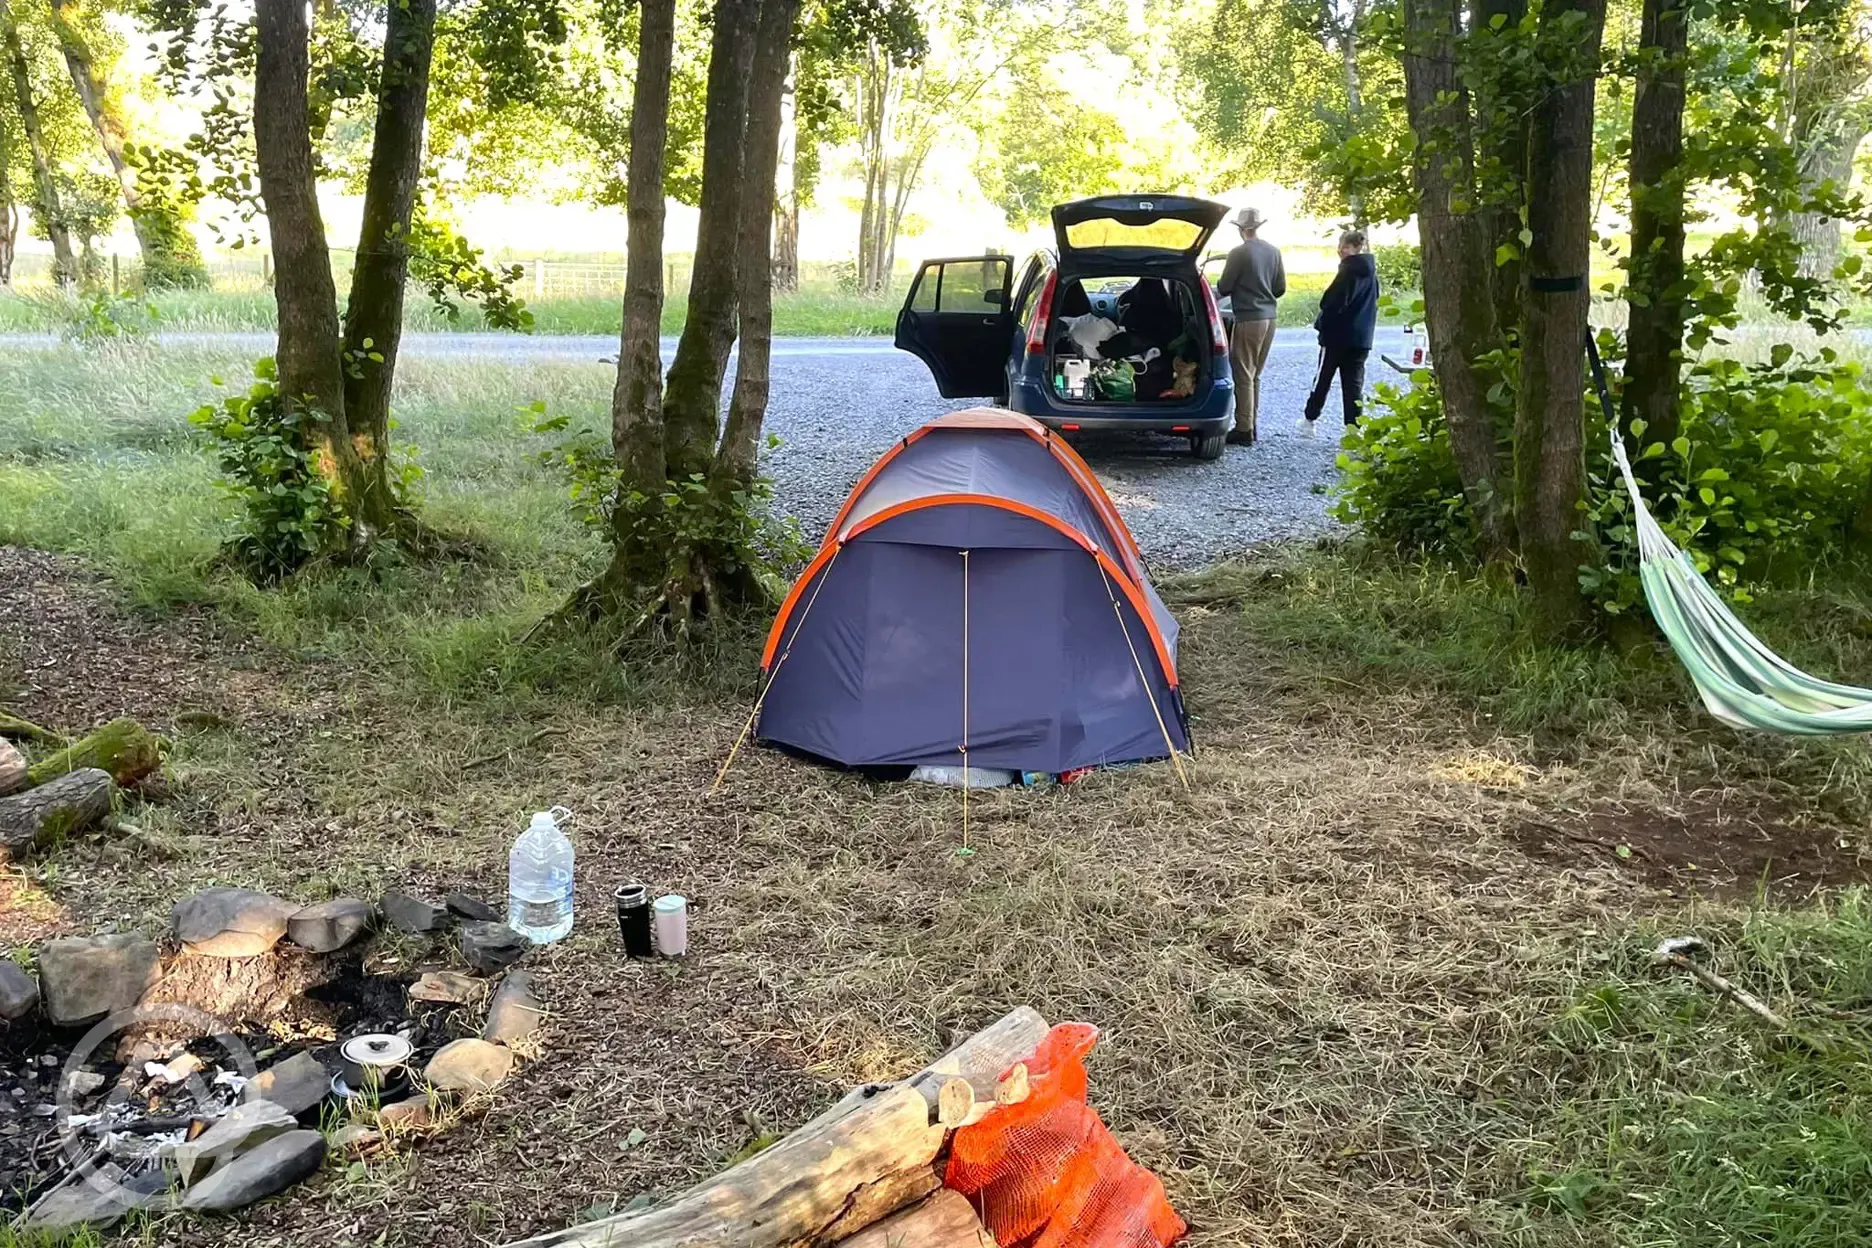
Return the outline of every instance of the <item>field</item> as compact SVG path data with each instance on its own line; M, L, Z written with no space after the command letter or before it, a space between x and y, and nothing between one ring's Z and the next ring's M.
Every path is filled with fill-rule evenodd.
M386 887L501 893L505 849L527 812L561 801L577 811L579 925L536 961L551 1017L547 1056L526 1066L485 1118L393 1159L345 1168L229 1222L155 1218L125 1235L147 1245L496 1244L710 1174L762 1133L801 1123L850 1084L900 1074L1015 1003L1099 1025L1092 1099L1132 1153L1162 1175L1196 1245L1845 1245L1872 1242L1867 1159L1872 1153L1872 900L1862 891L1872 768L1864 743L1749 738L1711 724L1666 654L1534 647L1511 597L1351 548L1289 550L1168 580L1198 748L1186 790L1166 765L1103 773L1073 787L975 794L966 858L957 793L867 782L760 751L744 753L719 794L709 784L748 712L760 621L725 630L697 654L527 635L600 555L515 411L537 399L596 418L605 392L599 365L410 362L400 375L399 434L421 448L425 516L478 542L471 559L315 573L281 589L254 589L216 560L229 515L182 416L243 362L211 347L134 345L22 350L0 373L0 703L60 726L129 712L177 733L175 801L142 816L172 855L86 838L0 877L0 945L110 924L157 932L174 898L208 883L242 883L304 898ZM1764 598L1749 619L1797 661L1850 680L1872 670L1872 609L1855 581ZM611 888L633 875L693 897L696 957L669 968L626 964L607 915ZM1659 937L1691 933L1711 943L1713 965L1789 1017L1787 1036L1651 961Z

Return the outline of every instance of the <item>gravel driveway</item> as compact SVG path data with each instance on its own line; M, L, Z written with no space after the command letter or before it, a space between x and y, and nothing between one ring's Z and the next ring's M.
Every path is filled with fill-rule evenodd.
M1299 418L1315 367L1314 335L1305 329L1282 329L1275 338L1264 393L1259 445L1229 448L1220 461L1197 462L1182 439L1110 435L1076 443L1106 485L1150 561L1157 566L1187 568L1278 541L1309 537L1336 529L1326 510L1340 426L1336 392L1315 437L1304 437ZM783 440L763 461L777 483L780 503L800 520L809 537L819 536L859 476L894 440L944 411L974 403L942 400L922 363L880 339L776 339L768 429ZM603 337L454 333L406 335L402 343L407 354L512 362L589 361L616 356L616 339ZM271 351L274 337L261 333L163 333L158 339L177 346L226 348L256 355ZM1393 374L1377 355L1402 357L1403 332L1384 328L1368 372L1368 384ZM47 347L56 341L44 335L0 335L0 350L10 343ZM665 340L666 359L675 342Z

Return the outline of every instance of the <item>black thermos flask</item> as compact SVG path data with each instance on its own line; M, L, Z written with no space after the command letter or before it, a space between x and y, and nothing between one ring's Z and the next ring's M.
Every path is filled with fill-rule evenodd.
M654 956L652 937L651 908L647 886L639 884L628 884L619 887L615 895L619 925L627 955L636 958L650 958Z

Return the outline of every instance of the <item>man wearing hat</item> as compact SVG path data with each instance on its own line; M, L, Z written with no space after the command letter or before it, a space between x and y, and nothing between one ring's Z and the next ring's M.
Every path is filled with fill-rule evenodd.
M1259 210L1251 207L1239 210L1232 219L1243 242L1230 251L1217 285L1218 297L1230 299L1233 322L1230 357L1235 386L1235 424L1228 436L1229 443L1251 445L1255 442L1261 379L1273 340L1278 301L1287 289L1281 253L1275 246L1258 237L1258 230L1267 220Z

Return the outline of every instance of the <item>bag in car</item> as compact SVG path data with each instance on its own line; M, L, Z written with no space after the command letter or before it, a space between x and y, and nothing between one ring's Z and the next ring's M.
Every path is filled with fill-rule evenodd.
M1108 401L1123 402L1136 401L1136 368L1128 361L1124 360L1098 361L1094 366L1092 375L1094 386L1100 398Z

